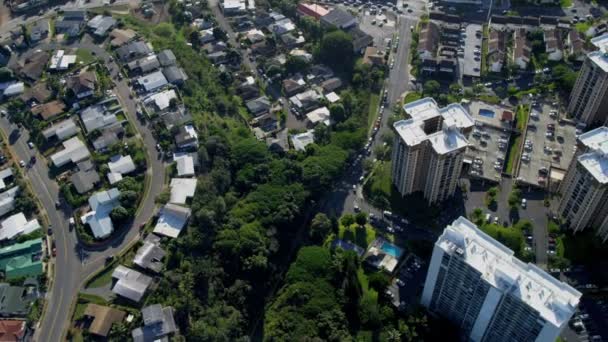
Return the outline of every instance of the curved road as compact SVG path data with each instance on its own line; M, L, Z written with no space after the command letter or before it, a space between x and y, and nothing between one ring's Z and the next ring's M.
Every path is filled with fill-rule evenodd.
M37 155L37 162L24 172L45 209L53 229L57 252L53 282L47 295L47 304L43 319L36 332L36 336L43 336L46 341L62 341L67 324L70 319L70 307L86 279L104 265L105 257L119 253L127 245L139 237L138 229L134 228L150 220L156 209L155 198L163 190L165 168L162 161L152 152L156 143L149 128L138 121L136 117L136 102L129 98L130 90L126 81L115 82L114 90L121 104L126 110L127 115L148 148L147 189L131 229L104 244L103 248L88 249L79 243L74 231L69 231L68 220L72 213L72 209L65 202L59 210L54 207L59 198L59 188L54 179L49 178L48 168L44 157L28 147L29 134L23 129L18 139L9 142L13 154L21 160L28 161L33 155ZM88 48L104 61L113 76L120 68L113 62L109 62L110 55L102 48L86 40L86 35L82 42L75 43L73 47ZM8 137L16 128L5 117L0 122L0 128ZM54 45L46 45L42 49L52 49Z

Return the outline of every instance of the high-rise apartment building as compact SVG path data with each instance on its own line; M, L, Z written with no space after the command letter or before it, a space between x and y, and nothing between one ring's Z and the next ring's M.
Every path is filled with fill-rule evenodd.
M608 127L600 127L578 136L577 151L560 186L561 199L558 210L567 225L576 232L591 226L597 228L597 233L605 242L608 238Z
M402 196L421 190L429 203L441 202L454 194L462 167L465 151L468 144L466 136L474 125L474 120L460 104L452 104L440 109L432 98L425 98L403 106L410 118L406 120L401 120L393 124L396 133L393 146L392 165L392 181Z
M559 281L531 263L526 264L514 257L512 251L483 232L464 217L460 217L446 228L435 244L422 296L421 303L433 313L446 318L459 328L463 337L467 340L476 342L555 341L575 311L581 296L580 292L568 285Z
M586 57L570 96L570 101L568 107L568 111L574 118L587 124L597 123L606 124L608 117L608 34L592 38L590 42L600 50L588 53Z

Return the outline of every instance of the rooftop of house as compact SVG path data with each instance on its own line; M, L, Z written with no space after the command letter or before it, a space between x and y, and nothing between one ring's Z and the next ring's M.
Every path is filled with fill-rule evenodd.
M186 224L192 211L188 208L174 204L168 203L161 209L160 216L155 226L154 231L155 234L164 235L173 238L177 238Z
M113 324L121 322L126 317L126 312L113 308L92 303L89 303L85 309L83 316L92 317L93 319L88 328L89 332L96 335L104 337L108 335Z

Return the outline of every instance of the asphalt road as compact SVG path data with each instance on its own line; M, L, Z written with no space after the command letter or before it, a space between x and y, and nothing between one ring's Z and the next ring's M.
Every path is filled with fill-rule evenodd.
M138 227L151 219L156 210L155 198L161 193L164 185L165 168L162 160L158 159L154 148L156 142L149 128L138 121L136 117L136 101L130 98L130 88L125 80L115 82L115 92L128 117L147 147L149 165L146 176L149 183L147 191L131 228L122 234L93 249L86 248L79 243L74 231L70 231L67 223L73 209L64 203L60 211L55 208L55 202L59 200L59 189L54 180L49 178L45 158L38 154L37 163L24 172L30 180L35 193L40 199L48 215L53 228L57 251L55 262L55 276L50 290L47 294L48 300L44 317L36 334L48 341L61 341L70 318L70 307L85 280L102 267L107 256L118 254L125 246L139 237ZM112 75L116 74L119 69L115 62L109 62L110 55L102 48L93 44L86 35L81 42L73 44L72 47L86 48L104 60ZM27 147L28 134L24 128L19 138L10 146L17 158L27 161L37 152ZM0 127L7 136L16 127L10 124L6 118L1 118ZM54 45L42 45L37 48L54 49Z

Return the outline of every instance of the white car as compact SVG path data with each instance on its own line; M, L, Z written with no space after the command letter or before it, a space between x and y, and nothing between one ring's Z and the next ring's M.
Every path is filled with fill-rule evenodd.
M524 210L527 206L527 201L524 197L521 201L521 205L523 209L524 207Z
M26 165L24 160L20 160L19 163L19 164L21 167L25 167L25 165Z

